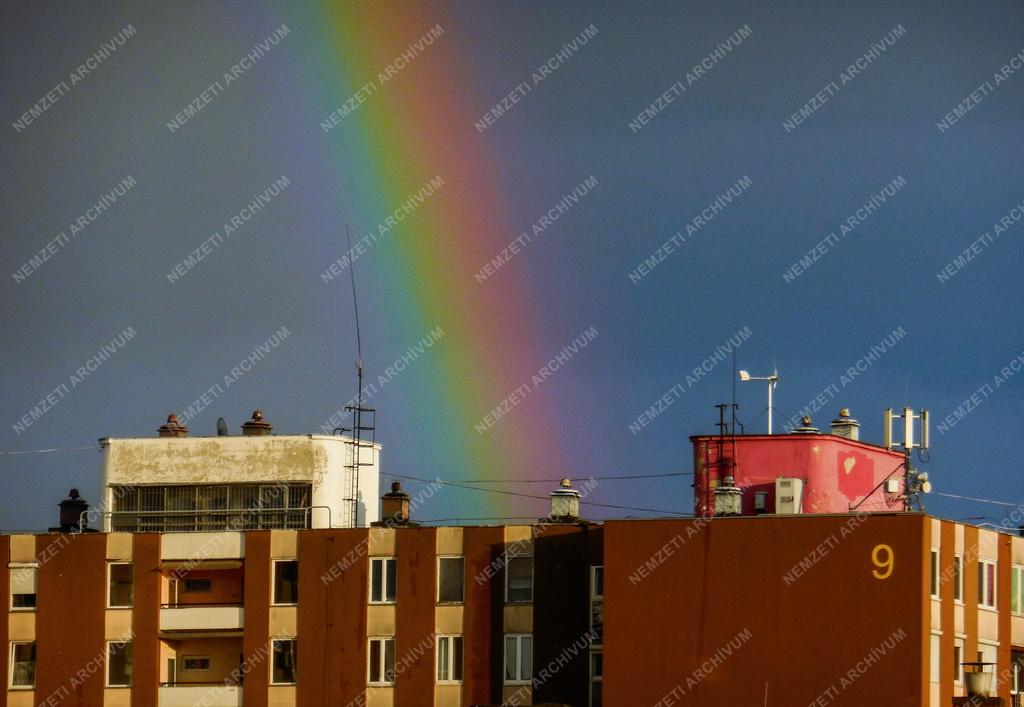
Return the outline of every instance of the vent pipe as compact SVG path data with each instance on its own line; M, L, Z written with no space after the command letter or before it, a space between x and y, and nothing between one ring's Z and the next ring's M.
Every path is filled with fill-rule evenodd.
M158 428L158 433L159 437L177 437L182 438L187 436L188 432L188 428L180 423L178 421L176 414L171 413L167 418L167 422Z
M264 420L263 413L258 409L253 411L252 418L241 425L244 436L265 436L272 434L272 425Z

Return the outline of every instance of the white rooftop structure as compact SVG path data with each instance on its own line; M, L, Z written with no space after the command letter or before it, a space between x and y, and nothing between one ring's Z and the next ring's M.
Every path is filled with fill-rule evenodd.
M198 532L203 531L297 528L365 527L378 519L380 444L361 442L358 475L353 480L355 439L336 435L273 435L257 410L242 436L187 437L187 432L172 415L157 438L101 438L103 482L101 504L104 531Z

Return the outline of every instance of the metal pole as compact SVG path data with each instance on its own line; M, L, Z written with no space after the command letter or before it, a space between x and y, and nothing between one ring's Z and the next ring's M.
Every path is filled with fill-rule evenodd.
M768 385L768 435L773 435L773 393L774 381L769 380Z

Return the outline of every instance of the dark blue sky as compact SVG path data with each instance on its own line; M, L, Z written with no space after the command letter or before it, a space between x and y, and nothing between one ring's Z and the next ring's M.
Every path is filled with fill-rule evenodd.
M447 34L471 58L469 95L481 101L474 121L564 43L592 23L600 33L484 135L500 160L495 178L527 224L590 173L601 185L522 258L528 284L547 294L538 348L554 352L592 322L602 336L546 388L544 402L573 401L558 417L571 469L551 469L550 477L690 471L689 435L713 431L714 404L731 397L730 365L720 365L635 435L628 425L735 333L748 326L753 335L738 348L739 365L761 375L778 364L777 424L795 414L897 327L907 334L814 416L823 427L845 405L862 421L864 439L880 440L882 409L910 404L933 412L931 475L937 491L1020 501L1016 445L1024 412L1024 369L995 387L993 376L1023 354L1020 203L1024 200L1024 69L1011 68L997 86L994 74L1024 52L1024 12L1019 3L704 3L457 3L446 10ZM11 456L10 451L86 446L103 436L150 436L170 410L181 410L283 325L293 335L190 424L195 432L212 434L218 415L235 431L255 406L263 408L279 432L310 432L351 396L352 325L343 290L324 288L318 277L338 235L304 230L308 214L339 200L339 183L304 184L245 226L245 238L172 287L164 273L273 179L323 159L319 121L344 98L297 82L319 71L317 13L297 5L65 5L25 2L0 9L0 87L6 112L0 129L2 308L0 471L5 482L0 529L40 529L54 522L57 502L76 484L91 501L99 494L99 454L88 450ZM445 461L417 432L416 416L428 408L443 416L445 401L410 400L402 391L420 390L413 371L378 397L385 472L445 478ZM241 81L174 136L164 123L202 88L280 23L292 33ZM689 480L602 483L591 499L607 503L690 510ZM367 285L365 333L379 367L427 332L397 330L387 295ZM13 274L128 174L139 184L22 280ZM637 283L628 274L744 175L751 185ZM22 129L11 125L129 22L138 33ZM636 132L628 123L745 24L752 33ZM17 422L127 326L137 335L19 434ZM791 283L782 274L898 176L904 185ZM476 492L449 490L422 507L421 518L472 516L482 501ZM1003 516L998 507L932 497L928 508L946 517ZM765 425L763 386L739 387L740 416L754 432ZM840 75L898 26L906 31L845 84ZM935 424L988 384L980 406L943 434ZM832 82L842 85L791 132L782 124ZM974 242L978 254L944 282L936 275ZM960 120L942 132L937 124L988 80ZM388 263L367 258L365 283ZM525 515L541 514L546 504L522 499ZM1010 225L996 238L992 226L1006 216ZM628 513L594 508L594 518ZM511 487L544 495L546 486Z

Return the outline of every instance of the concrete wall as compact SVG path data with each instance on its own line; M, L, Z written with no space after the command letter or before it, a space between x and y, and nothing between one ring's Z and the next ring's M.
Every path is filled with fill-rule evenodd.
M312 505L327 507L313 510L314 527L344 527L350 522L351 512L343 501L349 490L347 465L350 461L352 448L344 437L317 435L270 435L213 437L102 439L103 511L113 508L112 485L210 484L304 482L313 484ZM361 451L360 463L371 463L360 468L358 524L364 526L379 519L379 503L380 445ZM110 529L107 517L104 527Z

